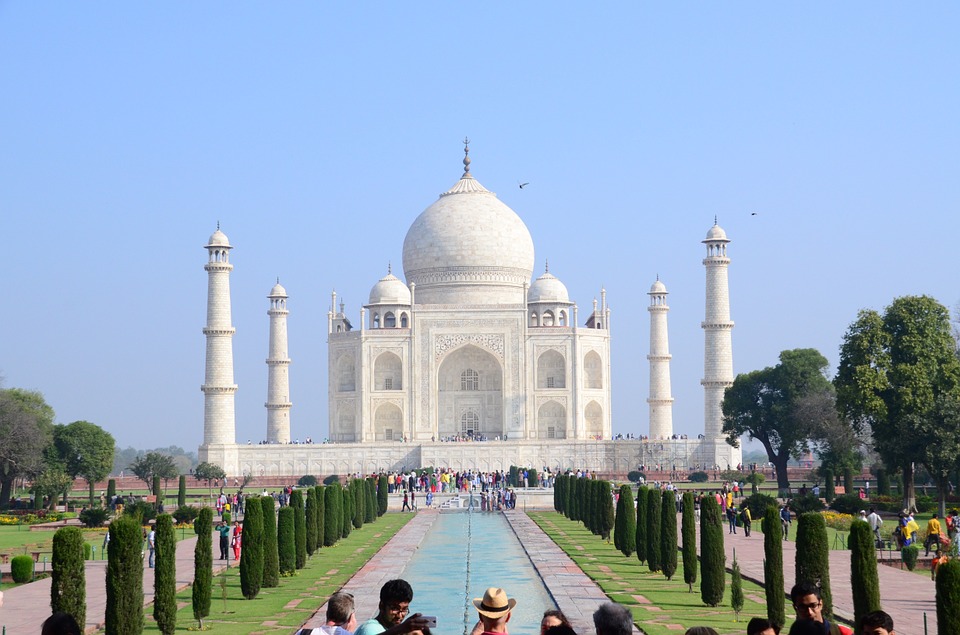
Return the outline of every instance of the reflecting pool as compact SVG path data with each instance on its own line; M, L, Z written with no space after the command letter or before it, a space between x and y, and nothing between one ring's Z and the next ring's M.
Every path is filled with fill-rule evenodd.
M488 587L502 587L510 597L518 600L508 627L510 635L535 635L539 633L539 624L544 610L556 606L508 523L500 513L464 511L441 513L405 569L402 577L410 582L414 590L413 611L438 616L438 627L433 631L434 635L451 635L469 632L479 618L471 600L482 596Z

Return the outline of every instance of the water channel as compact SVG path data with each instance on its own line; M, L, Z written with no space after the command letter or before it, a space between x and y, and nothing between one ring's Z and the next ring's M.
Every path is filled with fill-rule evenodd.
M479 617L471 600L482 596L488 587L502 587L510 597L518 600L508 627L511 635L537 635L543 611L556 606L507 521L500 513L461 510L440 513L402 575L414 588L413 611L438 616L438 627L432 631L436 635L450 635L470 632Z

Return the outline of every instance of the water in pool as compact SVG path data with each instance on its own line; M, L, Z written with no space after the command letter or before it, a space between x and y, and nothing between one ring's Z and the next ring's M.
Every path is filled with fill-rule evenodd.
M508 626L511 635L537 635L543 611L556 606L502 514L460 511L440 514L402 575L415 589L411 611L438 616L438 627L432 631L436 635L459 635L470 631L479 618L471 600L482 596L488 587L502 587L510 597L518 600Z

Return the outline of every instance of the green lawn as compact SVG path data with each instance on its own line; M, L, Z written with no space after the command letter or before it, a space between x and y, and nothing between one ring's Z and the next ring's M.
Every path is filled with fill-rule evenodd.
M730 578L729 573L723 605L716 607L705 606L701 601L698 584L694 584L694 592L690 593L683 579L682 559L678 553L678 569L672 580L667 581L661 573L652 573L633 556L627 558L610 544L593 535L579 523L571 521L556 512L530 512L530 516L612 600L629 608L637 625L650 635L672 635L694 626L710 626L723 635L742 635L750 617L766 615L764 588L744 580L745 605L738 624L730 607ZM667 625L681 625L682 629L671 629Z
M348 538L331 547L323 548L309 558L306 567L295 576L281 579L279 588L261 589L257 599L245 600L241 593L238 567L231 567L224 576L216 576L213 585L213 599L210 615L203 621L212 635L245 635L253 633L290 633L310 617L326 600L330 595L342 587L412 516L396 513L388 513L359 530L354 530ZM184 631L197 625L192 612L190 587L177 594L181 608L178 614L178 630ZM152 619L152 605L145 608L145 632L154 633L160 632ZM221 577L225 577L227 598L224 603L221 587Z

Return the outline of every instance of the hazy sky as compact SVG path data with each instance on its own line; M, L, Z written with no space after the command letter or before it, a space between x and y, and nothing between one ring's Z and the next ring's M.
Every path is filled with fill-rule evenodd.
M648 429L648 290L658 274L668 287L675 429L695 435L702 429L704 238L716 215L728 235L735 372L773 365L781 349L816 347L836 366L840 338L861 307L881 309L899 294L929 294L951 308L960 300L953 246L960 230L958 165L960 96L960 6L956 3L456 3L448 2L118 3L0 2L0 269L6 281L0 326L0 370L5 386L41 390L63 424L81 418L104 426L123 445L196 447L202 440L206 241L219 222L234 246L232 284L238 439L265 437L269 291L278 276L288 292L293 437L323 439L327 430L326 313L335 287L356 324L361 306L390 261L399 275L404 235L415 217L460 177L463 136L470 136L473 175L521 216L534 238L538 276L546 258L586 317L602 285L612 309L614 432L642 434Z

